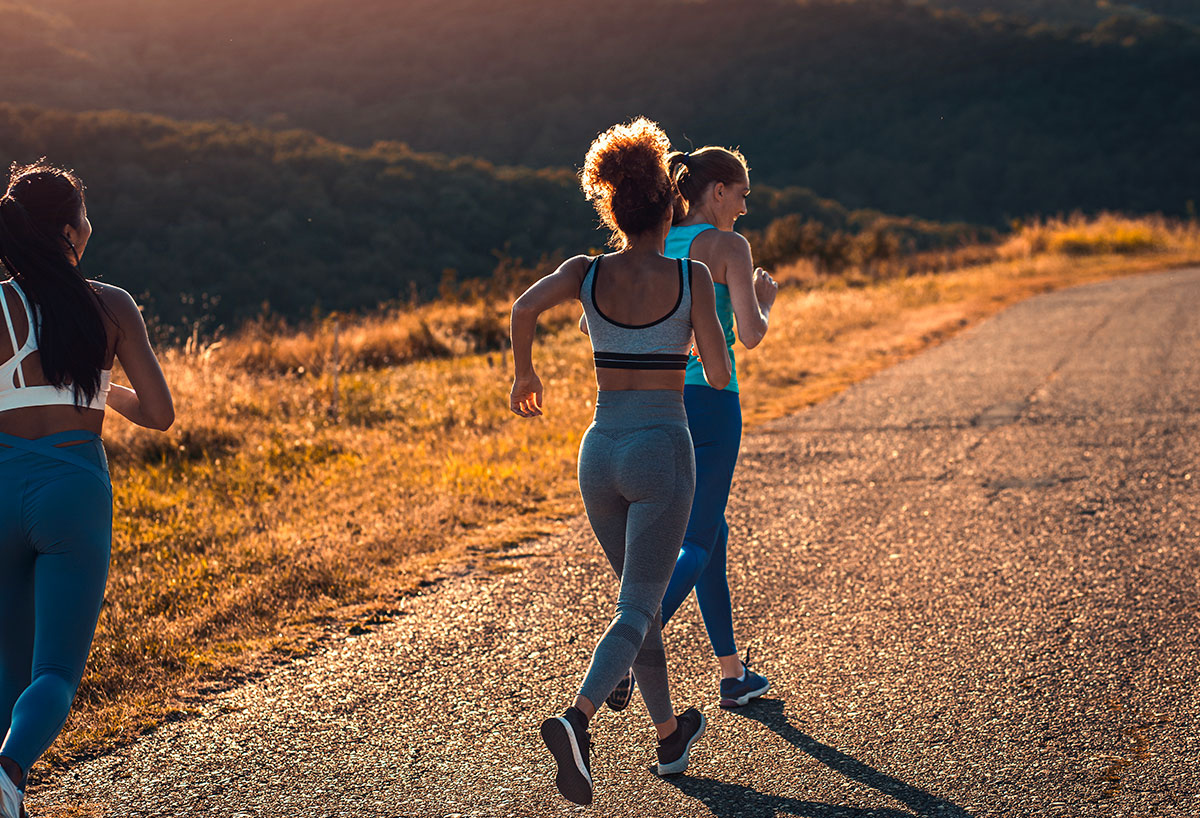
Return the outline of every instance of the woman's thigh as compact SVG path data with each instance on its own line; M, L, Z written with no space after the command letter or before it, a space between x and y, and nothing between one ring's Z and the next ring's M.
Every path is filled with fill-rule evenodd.
M81 676L103 599L111 548L112 510L111 493L94 475L79 470L74 473L32 485L25 499L25 525L29 543L34 553L33 580L34 603L37 626L33 654L33 673L56 672L75 680Z

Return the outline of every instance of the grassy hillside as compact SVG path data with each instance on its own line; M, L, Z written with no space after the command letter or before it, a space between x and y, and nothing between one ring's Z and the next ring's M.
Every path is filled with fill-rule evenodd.
M575 165L592 135L613 122L641 112L662 121L676 142L740 144L755 165L758 183L805 186L849 206L940 219L996 222L1033 213L1109 208L1182 214L1200 186L1200 169L1191 157L1200 137L1200 95L1188 78L1200 74L1200 35L1182 23L1124 18L1087 30L973 17L893 0L787 2L783 0L566 0L514 0L500 5L484 0L359 0L352 15L336 0L38 0L9 0L0 7L0 30L19 32L19 46L0 49L0 98L78 109L107 107L156 112L187 119L221 117L279 128L299 126L363 148L380 139L401 140L420 150L480 156L494 162L535 167Z
M169 435L144 431L111 416L104 431L113 470L116 515L113 557L106 602L76 710L51 757L58 762L129 737L181 706L176 695L263 665L263 653L288 651L335 622L358 628L403 612L403 597L449 561L481 571L519 571L523 539L579 511L574 458L595 391L589 343L574 327L578 312L563 306L544 321L535 355L546 390L547 416L533 422L516 419L506 408L512 361L486 349L510 307L508 298L437 304L341 326L337 415L334 409L332 324L281 334L256 326L218 346L186 345L162 356L180 414ZM797 411L1029 294L1107 276L1200 261L1200 227L1108 218L1097 222L1045 223L1028 227L1002 245L981 248L980 264L936 275L909 274L867 282L862 276L815 276L807 263L780 272L782 287L765 343L739 356L744 411L749 424Z
M398 143L378 143L369 148L350 148L305 132L272 130L220 122L185 122L119 112L76 114L0 104L0 164L45 156L77 169L89 187L89 211L97 233L84 262L88 272L147 296L149 313L172 327L202 321L202 334L210 334L219 322L231 327L265 312L295 320L331 310L365 310L385 302L435 296L449 270L460 280L499 276L498 287L547 256L556 258L603 245L605 238L571 171L498 168L481 160L417 153ZM747 224L765 229L779 216L821 225L821 247L829 246L834 267L855 259L857 235L876 248L873 237L886 232L895 251L951 246L979 237L977 229L889 217L874 211L852 211L801 188L755 191L750 205L758 212ZM791 248L780 242L779 261L813 248Z

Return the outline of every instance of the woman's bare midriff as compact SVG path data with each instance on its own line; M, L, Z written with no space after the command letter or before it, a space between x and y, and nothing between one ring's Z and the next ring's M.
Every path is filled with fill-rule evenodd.
M0 433L7 434L27 439L34 439L64 431L85 431L101 434L105 414L103 410L83 409L60 405L21 408L0 412Z
M596 373L598 388L603 391L636 390L672 390L682 392L684 387L685 372L681 370L653 370L609 369L597 368Z

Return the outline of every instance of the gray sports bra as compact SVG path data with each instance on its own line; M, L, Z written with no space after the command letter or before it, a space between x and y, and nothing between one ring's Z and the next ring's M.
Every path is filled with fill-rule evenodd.
M639 325L629 325L610 319L601 312L595 303L595 288L602 255L592 262L581 285L580 295L594 352L595 367L602 368L671 370L685 370L693 338L693 330L691 322L690 259L678 259L680 283L679 296L673 309L663 317L651 323Z

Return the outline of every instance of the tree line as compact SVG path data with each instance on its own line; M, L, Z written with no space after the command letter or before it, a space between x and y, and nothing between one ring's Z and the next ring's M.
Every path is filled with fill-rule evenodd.
M1030 214L1107 209L1183 214L1200 186L1200 167L1192 159L1200 127L1200 34L1183 16L1192 0L1154 0L1109 6L1114 16L1088 26L1057 26L1035 19L979 15L895 0L739 0L562 0L410 0L357 0L351 15L338 0L37 0L13 0L0 6L0 30L20 32L19 47L0 48L0 98L78 110L112 107L192 119L224 118L281 130L297 126L364 149L380 139L402 141L419 150L481 157L500 165L573 167L593 135L618 120L642 113L661 121L677 143L739 145L751 161L755 184L805 187L848 206L947 221L962 220L1000 225ZM1017 6L982 0L944 0L975 11L995 6L1054 12L1080 7L1071 0L1024 0Z
M602 248L606 238L572 171L498 167L479 159L414 152L404 144L381 142L369 148L352 148L303 131L277 131L232 123L175 121L162 117L115 111L78 114L0 103L0 163L31 161L41 156L77 170L86 183L89 215L97 232L84 261L86 270L145 298L150 313L166 327L233 325L264 314L299 320L320 312L372 309L382 304L436 298L447 283L532 274L557 257ZM978 235L974 228L900 219L868 211L852 211L800 188L754 191L749 229L764 230L783 217L823 224L832 233L861 233L890 218L892 233L907 233L913 249L960 244Z
M987 14L1020 19L1028 23L1041 22L1057 23L1080 26L1092 26L1116 16L1151 18L1158 17L1167 22L1180 22L1200 26L1200 7L1191 0L1108 0L1102 3L1095 0L927 0L935 7L958 10L975 15Z

